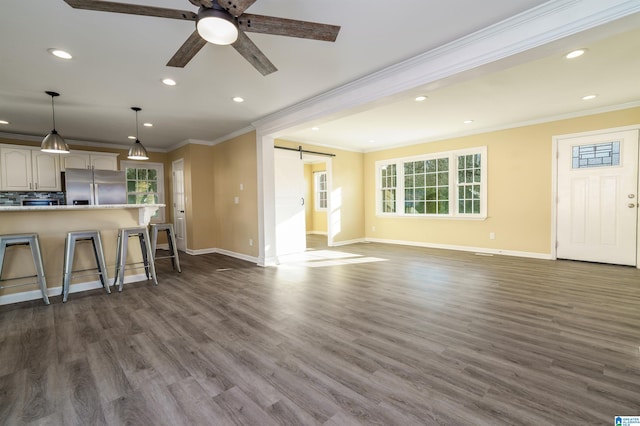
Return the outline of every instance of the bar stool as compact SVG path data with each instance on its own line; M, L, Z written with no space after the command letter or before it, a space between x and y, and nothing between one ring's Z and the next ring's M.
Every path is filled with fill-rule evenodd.
M152 251L154 259L158 259L171 258L173 269L181 273L181 269L178 254L173 224L169 223L165 223L161 224L150 224L151 231ZM169 248L169 255L157 257L156 255L157 237L159 231L164 231L166 232Z
M128 265L144 264L147 279L152 278L155 285L158 285L155 268L148 231L147 227L119 228L117 246L116 267L114 285L119 282L118 291L121 292L124 284L124 272L126 268L126 262L128 243L129 237L138 237L140 244L143 260L142 262L136 262Z
M44 272L43 263L39 242L38 234L22 234L0 235L0 282L28 278L36 278L40 288L44 302L47 306L50 303L47 294L47 286ZM30 247L32 256L34 262L36 275L13 278L3 280L1 279L6 249L10 246L27 245ZM29 285L35 283L25 283L8 286L0 286L0 289Z
M63 303L67 301L68 297L71 278L74 272L84 272L97 270L97 272L83 275L99 275L101 282L107 293L111 293L108 281L106 266L100 234L98 231L76 231L67 233L65 244L64 262L63 271L63 289L62 293L63 299ZM72 271L76 243L82 241L91 241L96 262L96 268L92 268L80 270Z

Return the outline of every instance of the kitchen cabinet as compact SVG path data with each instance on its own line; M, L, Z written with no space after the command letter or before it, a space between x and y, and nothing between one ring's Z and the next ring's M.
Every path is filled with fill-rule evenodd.
M2 146L0 149L0 190L9 191L61 191L61 186L60 163L58 154L45 153L34 147Z
M109 153L93 152L73 151L68 154L61 154L61 168L63 172L68 168L80 168L87 169L92 168L98 170L118 170L118 162L117 160L118 154Z

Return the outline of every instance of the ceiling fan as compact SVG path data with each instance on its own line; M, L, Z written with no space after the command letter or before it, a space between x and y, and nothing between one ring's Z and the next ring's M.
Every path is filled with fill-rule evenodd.
M341 26L244 13L243 12L258 0L188 0L192 4L199 7L198 13L190 11L98 0L64 0L72 8L168 18L192 21L196 21L196 29L168 62L166 66L183 67L203 48L207 41L217 44L230 44L255 68L263 75L267 75L278 70L244 32L252 32L335 42Z

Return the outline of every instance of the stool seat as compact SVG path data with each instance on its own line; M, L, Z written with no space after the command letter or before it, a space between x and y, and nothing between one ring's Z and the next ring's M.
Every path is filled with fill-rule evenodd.
M181 273L181 269L179 261L178 253L173 224L169 223L164 223L160 224L150 224L152 245L152 251L154 259L158 259L171 258L173 269ZM160 257L156 256L157 240L158 232L166 232L169 249L169 255Z
M35 232L31 234L16 234L0 235L0 282L28 278L37 278L36 283L38 283L43 297L44 303L48 305L50 303L47 294L47 287L38 235ZM6 250L9 246L28 245L30 248L35 268L36 275L12 278L2 280L2 273ZM34 283L24 283L11 286L0 286L0 289L33 284Z
M71 278L74 272L97 271L90 275L98 274L104 288L107 293L111 293L108 281L106 266L100 232L95 230L88 231L75 231L67 233L65 244L65 248L63 272L63 289L62 293L63 299L63 303L67 301L68 297ZM72 270L76 243L83 241L91 241L96 262L96 268L86 269L78 271Z
M140 227L120 228L118 236L115 277L113 286L118 283L118 291L121 292L124 284L124 273L127 265L126 263L128 244L129 237L138 237L140 244L143 260L142 262L136 262L128 265L143 264L147 278L151 278L156 286L158 284L148 230L146 226Z

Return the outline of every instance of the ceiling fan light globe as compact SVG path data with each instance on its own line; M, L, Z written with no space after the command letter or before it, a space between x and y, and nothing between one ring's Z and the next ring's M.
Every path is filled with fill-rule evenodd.
M213 9L207 9L198 13L198 18L196 26L200 36L208 42L219 45L228 45L233 43L237 40L238 34L238 29L232 17L225 11Z

